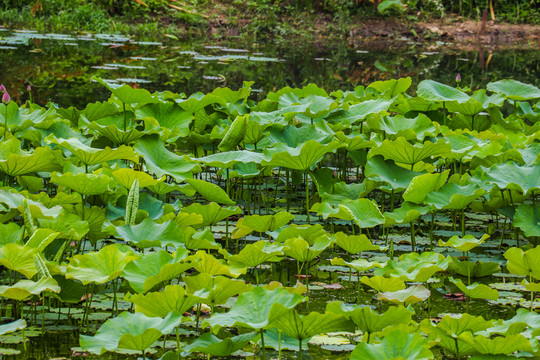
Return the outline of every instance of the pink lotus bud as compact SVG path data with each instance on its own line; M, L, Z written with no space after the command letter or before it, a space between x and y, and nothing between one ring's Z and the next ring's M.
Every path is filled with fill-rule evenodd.
M31 86L29 85L27 85L27 91L30 92L31 90Z
M459 83L461 82L461 75L458 73L455 79L456 82Z
M76 245L76 244L73 240L70 244L71 247L75 247Z
M6 92L6 89L4 85L2 84L0 84L0 92Z
M2 97L2 102L7 105L8 104L10 103L11 99L11 98L8 92L6 91L5 91Z

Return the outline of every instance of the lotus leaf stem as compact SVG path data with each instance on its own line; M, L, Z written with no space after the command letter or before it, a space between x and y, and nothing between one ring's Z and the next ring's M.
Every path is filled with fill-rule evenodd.
M261 340L262 356L263 359L266 359L266 353L265 349L264 334L262 327L260 330Z

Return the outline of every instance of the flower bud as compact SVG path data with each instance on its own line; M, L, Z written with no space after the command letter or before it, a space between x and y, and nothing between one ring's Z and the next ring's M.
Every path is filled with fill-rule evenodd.
M8 92L6 91L5 91L2 97L2 102L7 105L8 104L10 103L11 99L11 98Z
M456 82L459 83L461 82L461 75L458 73L455 79Z
M30 92L31 92L31 86L29 85L27 85L27 91Z
M4 85L2 84L0 84L0 92L6 92L6 89Z

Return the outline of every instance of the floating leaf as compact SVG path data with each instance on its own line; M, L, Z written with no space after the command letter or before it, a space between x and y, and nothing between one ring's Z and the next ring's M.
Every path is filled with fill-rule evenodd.
M415 285L405 289L392 292L386 292L378 294L378 300L385 300L389 301L393 303L402 304L413 304L421 301L425 301L430 295L430 291L421 285Z

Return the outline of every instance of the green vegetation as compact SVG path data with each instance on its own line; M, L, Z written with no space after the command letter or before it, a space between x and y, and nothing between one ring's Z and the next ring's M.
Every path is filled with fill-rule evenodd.
M338 341L342 347L322 348L350 352L350 359L399 358L411 359L528 357L538 356L539 302L534 298L539 286L540 88L513 80L494 81L481 90L450 86L430 80L420 82L414 95L411 78L380 81L348 91L327 92L314 84L271 92L258 102L250 99L252 82L238 89L218 88L209 93L195 93L188 97L169 91L153 93L94 78L112 94L107 101L87 104L84 109L16 103L2 85L0 163L0 217L1 311L10 322L0 326L0 334L13 333L25 347L2 349L2 354L26 351L26 337L56 329L59 322L81 328L80 350L99 356L108 352L175 359L200 353L225 357L239 350L280 357L288 350L298 358L328 341ZM336 291L331 302L319 290ZM463 305L444 298L464 300ZM338 331L343 335L324 335Z

